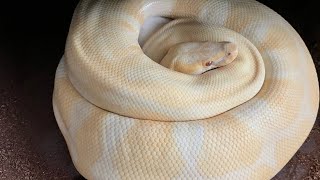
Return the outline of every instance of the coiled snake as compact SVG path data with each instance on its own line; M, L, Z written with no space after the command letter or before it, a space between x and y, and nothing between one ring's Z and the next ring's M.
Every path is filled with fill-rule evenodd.
M53 106L56 119L67 144L74 164L79 172L87 179L256 179L268 179L274 176L289 160L303 143L313 126L318 110L319 98L318 79L312 59L303 41L294 29L279 15L264 5L252 0L83 0L78 4L73 17L66 44L65 53L57 69L53 98ZM220 65L224 65L211 71L206 71ZM229 61L227 55L233 56ZM226 52L227 46L232 48Z

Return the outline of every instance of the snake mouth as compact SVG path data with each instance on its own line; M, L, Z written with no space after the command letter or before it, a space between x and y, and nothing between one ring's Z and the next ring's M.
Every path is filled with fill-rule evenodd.
M206 73L214 70L222 67L222 66L218 67L215 67L206 71L200 74L205 74Z

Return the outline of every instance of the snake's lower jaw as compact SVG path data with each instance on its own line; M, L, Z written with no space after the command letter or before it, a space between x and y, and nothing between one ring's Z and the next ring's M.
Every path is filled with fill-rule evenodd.
M199 74L199 75L202 74L206 73L213 70L218 68L222 66L213 66L213 67L207 70L206 70Z

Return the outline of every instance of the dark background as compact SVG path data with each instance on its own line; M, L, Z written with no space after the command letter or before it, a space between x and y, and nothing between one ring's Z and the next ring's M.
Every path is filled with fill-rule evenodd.
M74 168L65 143L56 123L52 110L51 101L55 70L64 50L64 45L74 8L78 2L77 0L57 0L53 1L27 1L2 3L0 7L0 179L82 179ZM315 1L301 1L297 2L273 0L260 0L280 14L295 28L305 41L313 57L318 73L320 68L320 15ZM320 121L318 117L314 127L305 143L291 160L274 179L320 179Z

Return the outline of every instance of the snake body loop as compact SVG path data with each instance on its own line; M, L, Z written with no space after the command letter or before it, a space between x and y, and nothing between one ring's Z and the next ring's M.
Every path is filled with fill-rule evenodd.
M175 179L184 178L225 179L270 179L287 163L304 141L311 130L317 114L319 102L319 91L317 75L312 59L303 41L294 29L279 15L264 5L252 0L209 0L126 0L122 1L82 0L76 8L69 31L64 55L57 69L53 97L53 106L56 119L68 146L73 161L78 171L88 179ZM232 63L217 69L198 75L190 75L170 70L159 64L170 48L180 43L203 41L221 42L226 41L235 43L238 48L238 56ZM165 24L146 38L139 31L150 17L166 17Z

